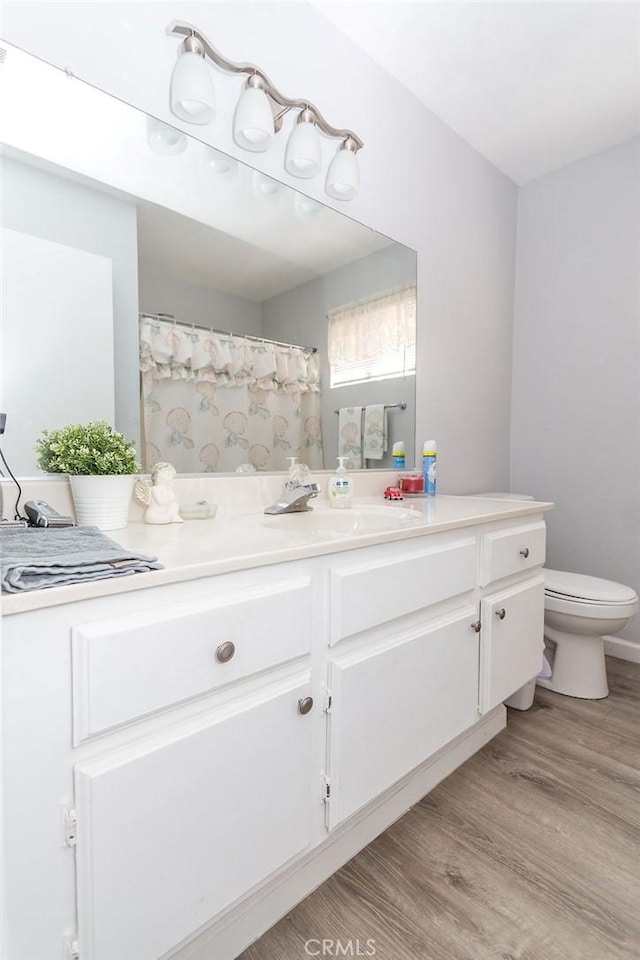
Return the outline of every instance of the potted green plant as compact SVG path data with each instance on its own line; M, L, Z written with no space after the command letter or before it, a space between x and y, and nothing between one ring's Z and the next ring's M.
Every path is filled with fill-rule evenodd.
M119 529L127 525L132 492L136 474L140 470L134 445L102 419L82 424L70 424L62 428L43 431L36 444L39 468L46 472L68 474L78 523L97 526L101 530Z

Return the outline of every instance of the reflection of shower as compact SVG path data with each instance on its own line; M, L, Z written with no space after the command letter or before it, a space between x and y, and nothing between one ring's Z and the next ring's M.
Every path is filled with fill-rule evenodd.
M162 320L194 330L200 330L229 337L238 337L244 340L295 349L314 354L318 352L318 348L289 343L249 334L235 334L231 331L219 329L200 324L192 323L177 319L173 314L165 313L139 313L139 319Z
M172 462L180 473L228 472L250 463L256 471L285 470L288 457L295 456L314 469L323 468L320 411L319 357L316 349L286 344L255 336L238 336L199 325L180 322L160 314L140 314L140 363L146 468L158 459Z

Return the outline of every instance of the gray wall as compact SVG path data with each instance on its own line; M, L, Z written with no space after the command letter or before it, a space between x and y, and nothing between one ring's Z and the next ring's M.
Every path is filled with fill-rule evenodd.
M218 116L214 124L197 128L180 122L169 113L168 86L178 44L164 32L172 14L166 3L42 2L25 3L6 0L3 4L3 38L61 67L69 67L78 76L277 178L418 251L419 324L416 433L419 440L433 436L439 444L439 485L442 492L461 493L471 490L505 489L509 478L509 436L516 187L308 3L263 2L206 4L185 0L176 5L181 19L195 23L223 53L260 64L279 87L317 103L331 124L352 127L362 138L360 196L350 204L331 200L324 194L324 176L303 183L283 170L284 143L294 119L288 116L272 148L264 154L247 154L232 142L232 122L239 86L233 78L216 74ZM326 166L337 145L323 139L323 161ZM135 64L135 69L122 70L122 64Z
M144 312L172 314L178 319L239 334L262 335L261 304L238 296L174 278L164 274L155 274L141 268L138 277L140 310Z
M338 441L336 410L345 406L404 402L408 404L406 411L394 410L388 414L389 451L383 461L370 461L370 466L376 468L389 467L391 463L391 444L396 440L405 440L408 467L413 465L415 421L415 377L382 381L330 389L327 347L327 312L334 308L390 288L416 281L416 259L414 251L395 244L262 303L263 336L320 348L321 359L323 446L326 468L334 467Z
M548 517L549 536L548 565L619 581L640 590L640 140L636 139L586 159L524 186L520 191L515 312L512 443L512 490L557 503ZM640 617L636 617L623 636L640 643Z
M2 158L3 226L110 258L112 262L114 331L116 426L139 445L140 434L138 384L138 342L137 323L138 303L136 214L134 205L98 190L94 190L29 165Z

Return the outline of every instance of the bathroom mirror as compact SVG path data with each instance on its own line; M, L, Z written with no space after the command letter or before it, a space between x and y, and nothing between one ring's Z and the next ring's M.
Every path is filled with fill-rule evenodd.
M110 96L5 43L6 56L0 72L3 211L2 232L2 339L0 408L9 415L2 447L15 473L23 476L35 473L34 443L41 430L103 416L139 444L145 466L165 458L187 473L232 471L245 462L260 470L285 469L287 456L297 455L315 468L334 466L339 443L356 448L355 466L390 467L392 443L404 441L408 466L413 463L415 426L415 348L399 338L398 330L415 329L416 255L413 251ZM360 460L356 447L373 424L378 435L362 453L375 453L384 426L387 452ZM333 362L330 370L328 347L329 316L333 329ZM363 408L350 419L343 413L349 408ZM386 424L375 419L382 406Z

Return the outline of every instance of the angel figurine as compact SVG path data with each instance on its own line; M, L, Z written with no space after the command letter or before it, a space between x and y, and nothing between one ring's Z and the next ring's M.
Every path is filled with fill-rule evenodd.
M144 522L151 524L184 523L179 514L179 504L172 484L176 476L176 470L172 464L165 462L159 462L154 465L151 471L151 484L141 480L136 481L134 490L136 498L147 507L144 513Z

